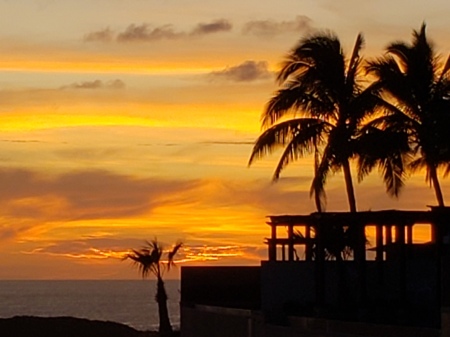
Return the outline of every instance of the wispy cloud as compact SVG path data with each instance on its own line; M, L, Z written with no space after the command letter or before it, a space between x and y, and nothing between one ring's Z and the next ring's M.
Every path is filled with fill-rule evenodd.
M2 169L0 176L0 182L3 187L0 192L0 199L3 204L2 215L19 219L32 219L36 222L43 221L70 221L84 219L101 219L130 217L145 213L162 204L170 203L172 198L177 196L184 191L195 188L196 182L176 181L171 182L161 179L137 179L129 176L116 174L101 170L76 172L63 174L55 177L49 177L29 170L17 169Z
M273 77L273 73L268 69L268 63L264 61L258 61L248 60L238 65L229 67L219 71L215 71L208 74L208 78L215 80L223 80L235 82L252 82L252 81L269 79Z
M286 33L299 32L306 32L312 28L312 21L308 16L301 15L290 21L259 20L251 21L245 24L242 30L243 34L248 34L255 35L261 37L268 37Z
M16 143L42 143L42 141L38 140L29 140L13 139L2 139L1 142Z
M62 240L58 242L41 245L39 247L21 252L28 255L45 255L56 256L71 259L97 260L116 259L121 260L130 252L132 248L139 248L142 244L141 240L137 239L101 238L97 239ZM210 262L222 262L228 260L232 260L255 255L255 251L256 247L241 245L193 245L185 244L178 252L175 258L175 264ZM262 256L258 256L255 260L259 260ZM167 246L169 250L172 248Z
M214 21L206 23L199 23L193 28L187 31L177 30L173 24L167 24L156 26L148 23L136 24L130 24L125 30L118 32L112 31L109 27L101 30L88 33L82 38L87 42L109 42L113 41L122 42L150 42L164 40L169 40L182 39L188 37L197 37L224 32L232 31L232 23L225 19L219 19Z
M115 34L108 26L107 28L97 31L89 33L84 36L84 40L88 42L96 41L100 41L109 42L115 39Z
M224 19L222 19L209 23L199 23L190 33L190 35L203 35L215 33L222 32L230 31L232 29L232 25L229 21Z
M130 247L138 245L138 239L128 239L124 238L120 239L114 238L83 238L85 239L69 240L61 240L57 242L43 245L28 251L24 251L25 254L42 254L69 258L74 259L121 259L130 251Z
M185 32L176 32L171 24L165 25L153 28L151 25L143 23L145 24L137 25L133 24L127 27L125 31L118 33L116 40L120 42L138 42L142 41L146 42L167 39L176 39L185 36Z
M253 145L255 142L252 140L248 140L250 141L208 141L202 142L205 144L224 145Z
M236 208L236 217L241 207L262 210L262 214L291 209L285 205L292 204L291 200L298 198L298 193L283 192L283 184L271 184L269 180L264 182L258 181L248 182L245 187L239 182L217 180L169 180L160 178L142 179L101 170L75 172L49 176L29 170L19 169L1 169L0 174L0 200L2 207L0 214L0 239L7 240L26 237L45 237L40 234L41 229L45 231L57 224L71 224L101 221L112 219L119 221L134 219L144 219L153 214L161 214L173 207L178 207L178 215L173 217L174 222L185 221L189 228L205 227L205 221L212 224L217 229L222 220L218 214L218 210L227 210ZM202 219L182 220L184 212L192 212L191 207L195 207L197 214ZM292 209L297 211L297 205L293 204ZM98 232L102 227L97 227L93 232ZM309 198L306 190L303 197ZM214 236L215 230L207 235Z
M114 80L105 82L101 80L86 81L82 82L73 83L69 85L61 87L61 89L121 89L125 88L125 84L122 80L118 79Z

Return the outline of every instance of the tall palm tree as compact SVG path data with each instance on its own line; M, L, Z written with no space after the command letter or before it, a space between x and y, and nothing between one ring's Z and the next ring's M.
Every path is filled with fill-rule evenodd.
M329 174L343 170L350 211L356 212L357 208L350 166L350 160L356 156L356 139L362 120L375 109L378 101L369 90L364 90L359 79L361 64L360 52L364 44L364 40L361 34L358 35L350 59L346 59L339 40L333 33L315 33L301 40L288 55L278 75L278 81L282 88L278 90L268 104L262 116L263 132L256 141L249 162L249 166L257 159L271 153L278 147L285 147L273 176L274 180L278 179L282 170L290 163L308 154L314 153L315 161L315 173L311 188L311 195L315 195L316 206L319 212L323 210L325 198L324 187Z
M167 305L167 299L168 299L164 284L163 278L165 271L168 271L174 264L174 257L183 244L180 242L173 246L172 250L167 254L167 261L163 261L163 255L164 251L162 247L155 238L154 240L145 242L147 245L139 250L132 250L132 253L127 254L125 258L127 259L131 259L139 269L143 277L145 278L152 274L157 279L157 289L155 299L158 305L159 321L159 332L161 336L168 336L172 334L173 330L170 321Z
M371 126L378 127L384 130L388 129L407 134L408 146L402 153L413 156L408 165L412 172L420 169L426 169L426 180L434 189L438 205L444 206L444 199L438 177L438 167L445 167L447 175L450 171L450 56L443 65L439 59L426 35L426 25L423 23L419 31L413 31L412 43L398 42L391 43L386 49L387 55L370 62L367 70L378 77L374 86L380 98L384 98L385 115L371 122Z

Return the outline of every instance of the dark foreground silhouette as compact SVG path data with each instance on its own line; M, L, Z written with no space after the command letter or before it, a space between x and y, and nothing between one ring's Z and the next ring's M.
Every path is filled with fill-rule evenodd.
M0 337L156 337L160 335L156 332L144 332L136 330L126 325L114 322L106 321L99 321L70 317L41 317L18 316L11 318L0 318Z

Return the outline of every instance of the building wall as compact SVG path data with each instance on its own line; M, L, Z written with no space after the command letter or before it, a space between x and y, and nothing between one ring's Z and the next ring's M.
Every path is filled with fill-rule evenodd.
M319 309L327 318L346 319L365 319L369 321L391 324L409 324L435 327L439 325L440 318L437 287L437 264L430 260L415 259L406 262L403 267L396 261L384 262L380 271L380 265L373 261L367 261L366 266L366 296L363 300L359 291L360 280L355 261L344 261L340 269L335 261L325 261L325 293L323 306L319 307L316 299L315 276L315 262L297 261L280 261L262 262L261 271L261 307L268 321L279 324L285 324L288 315L314 316ZM401 278L402 269L405 271L405 279Z
M259 309L261 296L260 267L232 266L234 267L181 267L181 303L186 305L193 304L198 304L246 309Z
M356 322L350 322L304 317L289 317L289 325L283 326L265 323L261 314L255 311L238 309L206 306L197 306L191 307L181 306L182 325L181 330L181 337L320 337L410 337L449 337L449 335L441 334L438 329L406 327Z
M263 261L261 267L261 307L269 322L285 323L287 313L289 313L311 307L315 301L314 270L314 262L276 261Z
M263 336L262 327L262 318L259 312L254 312L250 310L217 307L197 305L193 307L182 305L180 310L181 314L181 337L258 337Z

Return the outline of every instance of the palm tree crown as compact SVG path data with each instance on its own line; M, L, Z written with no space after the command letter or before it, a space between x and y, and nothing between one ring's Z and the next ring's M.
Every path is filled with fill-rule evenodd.
M315 195L316 206L321 212L325 196L324 187L328 174L343 170L350 210L356 212L356 204L349 161L356 155L356 139L361 121L375 108L377 101L370 91L363 89L358 77L361 66L360 51L364 43L362 35L358 35L350 59L346 59L339 40L333 33L319 33L301 40L288 55L278 75L278 80L283 89L278 90L268 104L262 116L262 126L264 130L255 143L249 162L250 166L255 159L261 158L280 146L285 147L272 178L278 179L282 170L290 163L310 153L315 153L315 173L310 193Z
M170 270L170 267L174 265L174 258L177 252L181 247L182 243L177 243L167 255L167 259L166 263L162 260L164 251L163 248L155 238L154 240L150 241L145 241L147 245L139 250L132 250L132 253L127 254L126 258L130 258L139 269L143 277L145 278L152 274L157 278L162 278L166 270Z
M432 44L427 40L425 23L419 31L414 31L412 43L395 42L386 47L387 55L369 63L368 71L376 75L377 80L374 86L380 98L384 98L385 115L373 121L372 125L385 129L395 130L406 135L409 146L401 151L412 158L408 165L412 172L425 167L426 173L426 179L434 188L439 206L444 206L444 200L440 186L437 171L439 166L446 167L446 175L450 170L450 80L449 76L450 64L450 58L442 65L437 57Z

